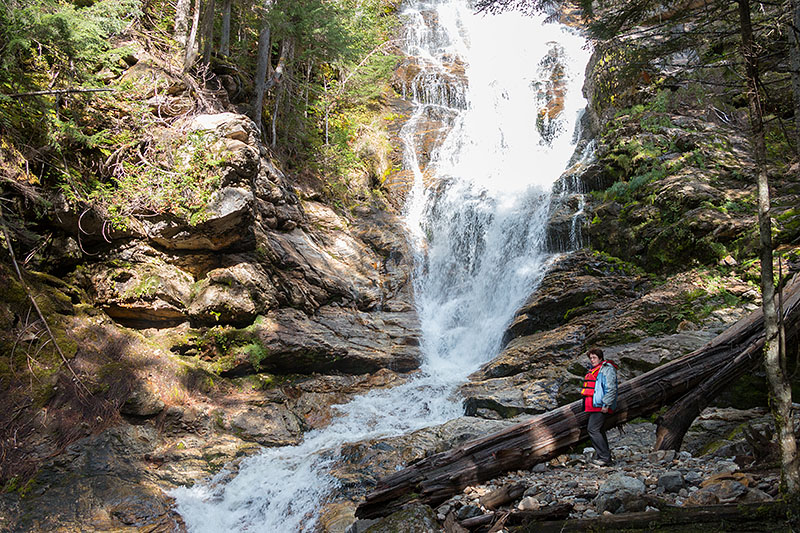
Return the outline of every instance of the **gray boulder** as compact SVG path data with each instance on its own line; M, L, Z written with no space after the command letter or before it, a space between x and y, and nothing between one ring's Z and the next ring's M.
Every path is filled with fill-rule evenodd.
M675 493L681 490L685 486L683 476L680 472L672 471L664 474L658 478L657 486L663 488L666 492Z
M609 511L613 513L643 511L646 505L642 497L647 489L641 480L621 474L614 474L608 478L608 480L600 486L599 493L593 502L598 512L602 512Z

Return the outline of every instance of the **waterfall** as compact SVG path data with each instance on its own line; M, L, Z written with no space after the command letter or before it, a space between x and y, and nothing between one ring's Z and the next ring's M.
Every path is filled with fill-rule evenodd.
M460 383L497 353L505 327L544 274L549 256L542 251L552 185L571 159L577 117L585 105L580 89L588 56L583 39L566 28L514 13L492 16L475 15L467 0L430 0L411 4L402 11L406 26L406 53L422 67L405 88L406 97L414 101L414 110L400 134L404 142L404 165L415 177L406 205L406 221L418 256L413 286L422 327L423 370L398 387L371 391L337 408L338 415L327 428L309 432L299 446L266 449L242 462L235 476L225 470L208 483L172 490L179 510L191 532L248 531L314 531L320 506L335 496L338 481L330 472L343 444L400 435L444 422L463 414L460 400L454 393ZM441 133L438 145L427 146L424 132L434 124Z

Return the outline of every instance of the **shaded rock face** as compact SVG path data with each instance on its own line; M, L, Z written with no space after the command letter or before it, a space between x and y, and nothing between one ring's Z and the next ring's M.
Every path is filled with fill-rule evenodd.
M158 437L154 430L142 427L123 426L75 443L62 455L50 461L34 479L31 490L23 497L13 495L1 504L14 513L3 513L8 517L16 515L20 519L10 522L0 521L0 525L15 531L37 531L58 530L70 523L70 530L124 530L128 528L145 528L155 531L179 531L184 529L183 521L171 507L171 502L161 490L155 476L130 460L130 455L139 456L151 450ZM46 501L46 513L41 510L42 501Z

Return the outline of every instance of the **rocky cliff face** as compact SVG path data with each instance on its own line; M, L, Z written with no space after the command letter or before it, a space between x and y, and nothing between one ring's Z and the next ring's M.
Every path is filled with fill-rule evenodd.
M2 345L10 360L2 365L4 419L2 473L6 493L0 500L0 528L16 530L93 530L182 527L161 490L208 476L225 464L259 447L298 443L305 431L327 424L331 406L367 389L395 384L420 365L419 329L409 280L413 263L401 220L380 200L361 203L345 214L326 204L319 191L278 169L250 119L218 103L219 111L170 122L157 134L174 142L175 173L202 148L217 180L203 211L192 217L171 213L154 216L134 211L123 225L115 225L92 209L71 207L60 194L52 197L55 244L39 267L59 276L25 273L23 287L9 267L3 266ZM66 360L60 360L43 322L31 308L25 290L36 298ZM164 71L141 60L127 75L170 78ZM161 97L158 112L177 106L187 95L178 89ZM31 369L33 383L21 379L25 364ZM170 85L180 87L179 79L168 79Z

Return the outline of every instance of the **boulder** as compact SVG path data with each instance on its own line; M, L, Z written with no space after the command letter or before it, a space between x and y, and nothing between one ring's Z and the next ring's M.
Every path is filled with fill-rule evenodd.
M540 375L554 365L572 360L580 353L585 340L586 326L569 324L556 329L542 331L526 336L515 338L504 348L498 356L471 376L472 379L487 379L511 376L525 372L531 372L535 375Z
M151 417L160 413L165 407L164 401L150 389L143 386L133 391L120 408L120 413L127 415L131 415L141 417Z
M621 474L615 474L611 476L600 486L598 494L593 502L598 512L602 513L608 511L614 513L643 511L646 505L642 497L647 489L641 480Z
M679 492L685 485L683 475L677 471L670 471L672 472L667 472L660 476L657 481L657 486L663 488L664 491L671 493Z
M148 238L153 242L169 250L200 250L219 251L224 249L253 247L253 236L251 226L253 219L253 194L249 189L238 187L225 187L214 193L206 208L206 215L203 221L194 226L178 218L165 216L143 221Z
M755 488L751 488L740 482L732 479L722 479L717 482L706 485L691 494L684 504L687 506L724 504L729 503L753 503L769 501L773 498L759 489Z
M133 325L140 324L144 325L153 323L170 324L185 320L185 306L189 299L193 279L189 274L166 261L166 257L148 246L140 244L122 250L102 261L92 263L76 271L75 278L94 298L96 304L116 320L123 321Z
M365 533L409 533L430 532L439 531L440 529L434 510L427 506L416 504L411 505L380 520L366 528Z
M192 118L187 129L190 131L209 132L221 138L225 138L234 140L253 145L258 145L258 132L256 126L250 118L244 115L228 112L223 113L209 114L202 114Z
M494 419L515 417L521 414L538 414L557 407L557 396L562 382L557 379L538 379L527 373L523 373L508 377L469 382L461 386L460 390L464 399L465 415Z
M188 313L193 322L200 324L214 324L218 323L240 325L251 323L258 314L263 314L278 306L279 290L271 283L270 276L260 264L250 262L248 257L230 256L229 261L241 260L231 266L210 270L205 277L195 285L192 298L188 308Z

